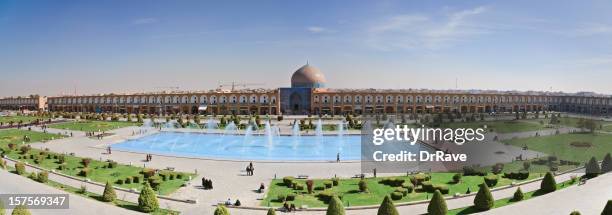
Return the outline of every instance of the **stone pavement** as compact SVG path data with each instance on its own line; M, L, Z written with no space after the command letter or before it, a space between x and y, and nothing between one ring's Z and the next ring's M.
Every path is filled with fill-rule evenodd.
M586 184L572 187L551 193L539 197L489 211L481 214L510 215L514 215L518 212L523 215L561 214L569 214L573 211L576 210L585 215L596 214L600 214L608 200L612 200L612 187L610 183L612 180L612 172L587 181Z
M115 214L129 215L132 214L143 214L141 213L109 205L98 201L73 194L42 184L8 172L9 171L0 170L0 178L2 178L0 189L0 193L5 194L69 194L69 209L34 209L29 211L33 214L38 215L77 214L102 215ZM11 210L7 210L8 215Z

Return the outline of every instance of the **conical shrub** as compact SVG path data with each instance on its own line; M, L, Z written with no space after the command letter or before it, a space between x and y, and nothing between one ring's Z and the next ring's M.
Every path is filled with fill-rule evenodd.
M439 190L435 190L432 199L431 199L427 209L428 211L428 215L446 215L448 211L448 209L445 200Z
M547 193L550 192L554 192L557 188L556 182L552 173L551 172L547 172L542 181L540 190Z
M399 214L392 201L388 195L386 195L378 210L377 215L399 215Z
M148 183L149 182L145 182L138 199L138 206L141 211L147 213L155 211L159 208L159 204L155 193Z
M598 176L601 172L601 169L595 157L592 157L586 165L586 177L591 178Z
M229 211L226 207L222 205L218 205L214 212L214 215L230 215Z
M267 215L276 215L275 210L273 208L269 208L268 213L267 211Z
M602 215L612 215L612 200L608 200L608 201L604 209L601 214Z
M520 201L524 199L524 195L521 189L519 188L521 187L518 187L514 194L513 193L513 197L512 200L515 201Z
M345 215L345 212L344 207L341 201L338 197L339 196L334 195L331 199L327 210L326 215Z
M103 201L108 202L114 202L116 199L116 194L114 189L111 183L107 181L102 197Z
M612 157L611 153L607 153L602 162L601 171L603 173L611 172L612 170Z
M20 206L16 206L13 210L11 214L12 215L31 215L30 211L23 205L18 205Z
M491 209L494 205L494 200L488 186L484 183L480 185L480 188L474 199L474 207L479 210L483 210L482 211Z

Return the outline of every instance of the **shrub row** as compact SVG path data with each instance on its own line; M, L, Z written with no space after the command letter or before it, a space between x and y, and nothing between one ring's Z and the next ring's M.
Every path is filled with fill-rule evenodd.
M404 185L405 179L390 177L392 178L386 178L381 180L379 183L390 186L394 187L398 187L402 186L403 183Z
M503 177L505 178L519 180L524 180L528 178L529 176L529 172L524 170L520 170L522 171L516 172L504 173Z

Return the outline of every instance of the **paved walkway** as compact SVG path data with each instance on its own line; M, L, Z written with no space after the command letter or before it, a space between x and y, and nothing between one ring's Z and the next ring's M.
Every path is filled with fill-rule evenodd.
M514 215L518 212L523 215L561 214L569 214L573 211L576 210L585 215L594 214L600 214L608 200L612 199L612 187L610 183L612 180L612 172L590 180L585 185L575 186L532 199L492 210L481 214L510 215Z
M75 214L101 215L116 214L126 215L133 214L143 214L141 213L109 205L98 201L73 194L42 184L8 172L0 169L0 178L2 178L0 189L0 193L5 194L69 194L69 209L41 209L29 210L35 215L40 215ZM7 214L10 214L11 210L6 210Z

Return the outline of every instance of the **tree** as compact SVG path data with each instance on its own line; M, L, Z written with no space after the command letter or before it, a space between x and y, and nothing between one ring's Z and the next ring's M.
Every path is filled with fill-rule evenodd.
M521 189L519 188L521 187L518 187L513 196L513 201L520 201L524 199L524 195Z
M225 206L221 205L218 205L214 212L214 215L230 215L229 211L228 210Z
M479 210L487 210L491 209L494 205L494 200L490 191L486 183L480 184L480 188L474 199L474 207Z
M273 208L269 208L268 213L267 211L267 215L276 215L275 210Z
M542 181L540 190L547 193L550 192L554 192L557 188L556 182L552 173L551 172L547 172Z
M138 206L141 211L147 213L152 212L158 209L159 208L159 204L156 196L155 193L150 186L148 182L145 182L138 199Z
M602 215L611 215L612 213L612 200L608 200L608 201L604 209L601 214Z
M430 202L427 209L429 215L443 215L447 214L448 210L447 207L445 200L439 190L436 189Z
M612 171L612 158L611 153L607 153L604 158L602 162L601 169L601 173L605 173L610 172Z
M399 214L394 205L392 201L388 195L386 195L378 210L377 215L399 215Z
M103 194L102 199L106 202L114 202L116 199L116 194L114 189L111 183L107 181Z
M601 170L597 161L594 156L589 161L586 166L586 177L590 178L595 177L601 173Z
M329 205L327 209L326 215L344 215L345 213L345 211L342 203L338 196L334 195L331 199L329 203Z
M23 205L18 205L20 206L16 206L13 210L11 214L12 215L31 215L30 211Z
M1 199L0 202L0 215L5 215L5 211L4 204Z

